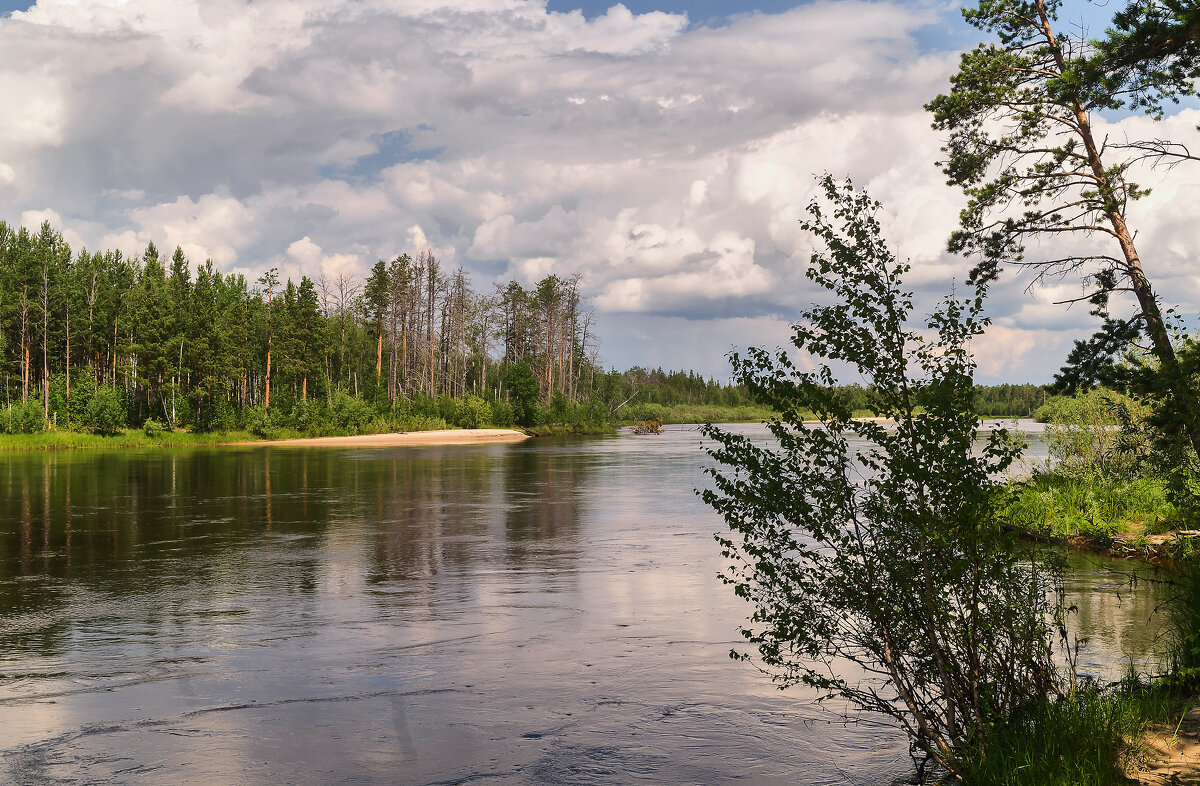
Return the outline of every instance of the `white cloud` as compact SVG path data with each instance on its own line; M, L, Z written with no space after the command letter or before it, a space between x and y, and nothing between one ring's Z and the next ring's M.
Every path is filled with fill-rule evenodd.
M361 264L359 256L351 254L325 254L323 250L307 236L288 245L286 256L295 264L287 267L297 275L305 275L315 279L322 275L333 278L341 274L354 274Z
M921 105L945 87L957 55L919 50L914 32L953 10L900 2L816 1L782 14L747 14L719 27L694 27L680 14L635 14L620 4L590 21L579 13L548 13L541 0L43 0L30 10L0 21L0 87L11 110L0 123L0 216L53 209L73 243L139 253L149 241L254 277L270 265L290 275L364 271L375 260L432 247L441 259L473 268L475 286L486 289L491 275L516 276L526 283L550 273L583 273L583 286L598 308L649 321L690 318L689 326L754 323L791 318L814 294L800 272L811 250L799 225L819 171L851 176L885 203L884 227L913 266L912 285L931 293L963 279L968 265L942 253L961 201L933 165L940 144ZM1148 267L1193 307L1200 299L1190 251L1200 239L1190 208L1200 193L1183 178L1165 179L1143 208ZM1026 330L1043 346L1085 330L1088 322L1010 284L994 288L994 309L1007 342L1022 347ZM1012 349L1005 374L1042 374L1059 359ZM1149 120L1133 118L1107 131L1146 134ZM1200 120L1183 113L1169 130L1186 134ZM624 340L620 365L640 362L634 342Z

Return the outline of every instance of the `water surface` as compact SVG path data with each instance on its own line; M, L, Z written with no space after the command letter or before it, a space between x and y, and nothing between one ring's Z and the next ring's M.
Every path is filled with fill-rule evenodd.
M17 454L0 458L0 779L23 783L597 782L879 784L908 776L907 742L884 723L847 721L836 710L813 707L804 691L778 692L764 675L727 657L747 611L715 577L722 565L712 537L722 523L691 491L704 482L699 432L682 428L657 437L623 436L470 447L348 449L279 447ZM1077 561L1072 580L1085 636L1085 665L1101 673L1128 655L1142 663L1151 647L1152 584L1113 600L1125 580L1102 565Z

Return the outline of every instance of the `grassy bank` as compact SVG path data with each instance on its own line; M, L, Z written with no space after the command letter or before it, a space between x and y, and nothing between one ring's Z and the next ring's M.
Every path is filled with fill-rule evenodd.
M1015 528L1037 535L1060 539L1079 536L1105 542L1121 535L1157 535L1179 529L1180 514L1169 498L1166 480L1155 476L1131 476L1108 478L1098 475L1079 475L1067 473L1044 472L1027 479L1012 482L1009 486L1010 495L1002 508L1001 517Z
M523 428L524 432L540 437L553 436L611 435L617 432L615 426L605 423L578 423L568 424L546 424Z
M776 413L769 407L755 405L733 406L706 404L685 404L667 405L649 403L632 405L620 411L618 424L625 425L657 419L664 424L735 423L760 422L773 418Z
M144 448L174 446L198 446L265 439L277 437L265 437L246 431L212 432L197 433L178 431L151 436L140 430L127 430L111 436L104 436L92 433L55 430L29 434L0 434L0 452L41 450L109 448Z
M1132 678L1110 688L1086 687L1072 696L1044 702L1029 708L1006 724L992 729L985 757L971 763L969 782L978 786L1113 786L1130 783L1129 775L1153 767L1156 754L1148 736L1160 728L1175 727L1196 700L1191 692L1164 681L1149 682Z

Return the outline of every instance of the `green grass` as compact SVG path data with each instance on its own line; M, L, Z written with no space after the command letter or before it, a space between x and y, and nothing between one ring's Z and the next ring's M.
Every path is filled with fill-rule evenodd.
M1104 478L1096 474L1071 475L1049 472L1011 483L1012 496L1001 510L1001 517L1015 527L1033 533L1055 537L1081 536L1103 540L1127 533L1156 534L1174 529L1178 511L1169 500L1165 480L1152 476Z
M141 429L129 429L113 436L102 436L95 433L58 430L27 434L0 434L0 452L40 450L110 448L145 448L213 445L244 442L267 441L329 436L350 436L361 434L439 430L450 428L442 418L411 418L403 422L376 420L360 431L353 432L327 427L322 427L302 432L293 428L269 428L262 435L244 430L206 432L172 431L149 436Z
M0 434L0 451L16 451L99 448L145 448L167 446L210 445L223 443L259 440L263 437L244 431L196 433L186 432L167 432L151 438L141 430L128 430L114 436L101 436L93 433L56 430L30 434Z
M536 436L570 436L593 435L608 435L616 433L615 427L609 424L581 423L579 424L545 424L526 428L525 431Z
M1006 724L994 728L986 743L986 755L967 762L968 782L978 786L1105 786L1128 783L1123 765L1137 763L1140 753L1140 740L1153 723L1174 723L1190 703L1189 696L1162 684L1129 679L1107 690L1091 687L1080 690L1075 696L1042 702Z
M706 404L682 404L672 405L650 404L639 404L622 411L620 423L626 425L657 418L664 424L741 423L759 423L776 417L778 413L770 407L755 405L729 406ZM853 416L857 418L872 418L877 415L871 410L855 410ZM805 420L814 420L816 416L811 413L805 413Z

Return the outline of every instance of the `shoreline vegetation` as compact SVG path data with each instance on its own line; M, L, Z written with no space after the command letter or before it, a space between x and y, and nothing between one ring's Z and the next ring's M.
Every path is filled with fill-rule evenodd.
M1034 415L1046 425L1049 460L1025 477L1011 479L1000 492L999 519L1025 539L1154 565L1163 570L1152 579L1168 587L1166 648L1160 674L1140 676L1132 673L1119 685L1096 687L1075 705L1044 708L1028 738L1041 742L1101 739L1107 748L1095 750L1096 761L1114 760L1114 775L1104 783L1119 783L1121 775L1138 784L1192 783L1200 774L1200 715L1197 688L1200 683L1200 541L1196 492L1191 468L1163 455L1153 424L1153 409L1143 400L1108 389L1095 389L1052 399ZM1015 735L1000 746L997 767L1055 760L1055 750L1034 750Z
M720 577L755 608L731 657L752 662L782 687L802 683L846 700L855 709L889 716L909 736L919 783L959 781L977 786L1067 786L1198 781L1198 746L1178 747L1179 735L1197 732L1195 707L1200 686L1200 562L1188 554L1150 580L1163 586L1166 635L1156 653L1159 665L1109 685L1079 670L1081 642L1070 621L1081 610L1067 601L1063 558L1052 549L1020 547L1017 532L1109 538L1125 529L1172 530L1198 519L1195 457L1162 430L1162 403L1098 390L1056 402L1046 432L1050 458L1026 479L1009 474L1023 449L1021 435L992 430L980 446L980 402L970 386L975 366L968 344L989 322L982 315L985 277L962 302L951 297L928 318L929 337L905 330L912 295L897 288L907 270L878 237L880 204L827 176L821 181L832 210L814 201L805 228L823 242L827 253L814 252L808 278L837 294L838 306L815 306L793 327L792 344L812 357L817 371L799 372L782 353L756 348L731 358L736 378L763 401L775 403L787 428L775 430L776 448L709 425L704 432L719 445L707 451L717 464L701 497L726 519L730 533L715 536L730 567ZM894 428L860 416L836 387L826 360L849 362L874 385ZM876 678L849 680L840 671L848 661ZM845 482L862 464L870 471L867 483ZM816 410L820 426L802 426Z

